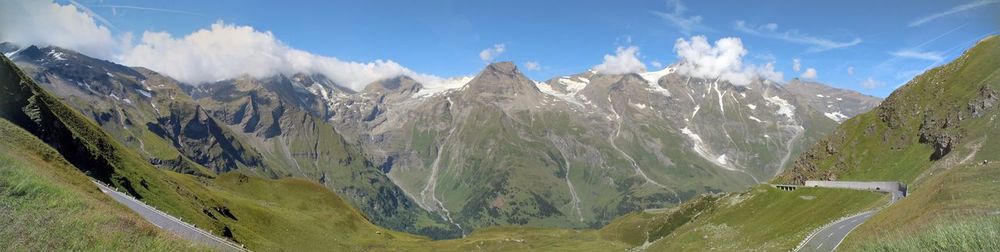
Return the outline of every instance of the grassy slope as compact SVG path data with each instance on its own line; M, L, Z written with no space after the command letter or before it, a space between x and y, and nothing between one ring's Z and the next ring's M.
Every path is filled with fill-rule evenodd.
M906 181L911 181L909 197L875 216L860 227L846 239L843 245L850 249L903 249L916 243L938 240L945 242L975 242L982 238L981 234L969 232L970 223L953 221L968 218L990 220L979 216L998 213L1000 209L1000 197L995 193L1000 187L995 178L1000 177L999 165L994 163L970 165L982 160L1000 160L1000 152L995 152L997 138L991 136L1000 129L994 121L1000 113L996 108L979 118L970 117L968 107L978 98L980 89L1000 90L1000 38L995 36L984 40L953 63L927 72L910 83L899 95L935 109L924 111L929 117L958 114L967 117L954 128L962 136L958 147L939 161L932 162L925 158L909 157L920 164L913 169L898 169L890 172L897 173ZM893 173L870 171L847 173L851 176L891 176ZM1000 238L1000 234L992 233L990 239ZM953 249L964 249L959 245L951 244ZM941 92L923 92L928 90L941 90ZM944 238L957 233L959 237ZM937 98L930 99L930 94Z
M946 170L922 183L920 187L904 200L878 214L854 231L842 245L847 250L864 249L885 249L904 248L914 242L941 239L947 237L943 246L959 246L953 243L960 240L973 241L981 238L977 232L970 232L968 221L957 220L979 220L993 222L992 228L1000 227L996 215L1000 213L1000 196L996 193L1000 188L997 178L1000 178L1000 164L992 163L987 165L976 164L959 166ZM1000 238L1000 233L995 232L990 235L994 241Z
M965 219L953 219L939 221L913 236L894 240L885 240L869 243L860 248L851 248L847 250L872 251L1000 251L1000 240L996 239L1000 234L1000 217L994 216L990 217L980 217Z
M812 230L843 216L853 214L882 204L883 196L875 193L859 191L804 188L791 192L782 191L766 186L758 186L745 193L728 195L718 200L716 204L700 214L697 218L673 232L649 248L655 251L681 251L718 249L730 251L751 248L772 251L793 249Z
M968 156L977 160L998 158L996 152L983 151L993 148L988 134L996 128L991 121L999 114L996 110L978 119L972 119L968 111L969 103L981 95L980 91L985 85L995 90L1000 89L997 67L1000 63L1000 39L993 37L982 42L954 62L931 70L915 79L895 93L878 109L848 120L839 129L801 156L794 167L776 180L780 182L794 182L815 178L850 180L897 180L910 184L911 196L882 212L851 235L845 243L846 248L858 249L873 241L861 237L884 237L883 233L934 235L923 230L941 216L995 213L1000 202L995 195L995 170L971 169L960 166L951 171L947 169ZM783 192L768 188L756 188L742 195L750 198L737 205L717 204L651 247L660 250L746 249L785 250L793 248L809 231L834 219L882 204L881 197L872 193L822 189L802 189L792 192ZM920 140L921 126L927 119L941 123L955 116L964 118L959 127L953 125L931 128L929 132L962 136L964 145L938 161L930 160L935 148ZM800 196L817 196L808 202ZM720 202L741 196L726 196Z
M69 250L117 251L126 250L156 251L205 250L173 236L162 232L99 191L87 178L50 147L29 133L5 120L0 119L0 151L0 218L4 223L0 228L0 244L4 244L5 250L23 251Z

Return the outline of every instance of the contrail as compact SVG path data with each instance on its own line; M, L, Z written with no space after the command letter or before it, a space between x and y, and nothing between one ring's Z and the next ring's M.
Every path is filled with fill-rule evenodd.
M976 1L960 5L944 11L942 12L932 14L912 21L908 25L908 27L914 27L922 25L936 19L957 13L974 9L983 6L998 3L1000 3L1000 0L979 0Z
M109 21L103 17L93 11L89 8L81 4L74 0L69 0L69 3L73 5L77 8L84 12L88 15L97 20L103 24L113 29L117 30L117 27L115 26Z
M159 12L169 13L190 15L199 16L205 16L203 14L188 11L172 9L158 8L146 7L126 5L93 5L96 7L106 8L127 9L139 10Z

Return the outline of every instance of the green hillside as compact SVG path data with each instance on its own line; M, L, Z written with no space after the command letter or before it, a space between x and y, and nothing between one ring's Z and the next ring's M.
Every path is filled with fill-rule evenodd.
M992 36L983 40L953 62L927 71L896 91L874 110L846 121L834 132L801 155L790 169L774 180L778 183L798 183L810 179L865 180L895 180L908 184L909 196L879 213L849 236L842 246L849 249L894 249L939 239L978 239L971 236L955 235L932 230L968 230L968 223L953 224L942 220L990 215L999 212L1000 200L995 193L1000 187L995 180L996 164L975 165L984 160L999 160L998 152L988 150L999 146L990 135L998 130L995 120L1000 111L996 110L1000 85L1000 38ZM654 250L756 249L771 250L790 250L811 231L839 217L882 206L887 196L858 191L808 188L787 192L760 186L741 194L726 195L707 206L700 206L695 218L650 246ZM703 202L693 201L680 208L691 208Z
M82 250L108 251L119 250L164 251L191 250L207 250L203 248L194 247L188 242L161 231L99 191L86 176L79 172L53 149L30 134L5 120L0 119L0 151L0 217L5 222L0 227L0 244L4 244L5 250L23 251Z
M341 204L321 204L322 211L311 212L296 205L287 206L295 212L272 204L316 201L316 194L292 193L284 196L283 201L273 202L252 193L254 189L226 184L234 177L246 178L239 181L259 180L263 179L235 174L213 178L194 176L156 169L130 149L124 148L99 128L30 80L7 59L3 58L3 64L0 70L0 102L0 116L40 138L81 171L94 179L114 185L150 205L218 234L228 227L234 236L228 238L245 244L252 249L294 248L302 245L290 242L292 237L314 241L311 246L325 246L329 248L358 248L385 246L393 233L374 226L335 195L325 190L317 190L314 184L297 182L265 183L259 182L252 185L268 185L262 191L279 192L283 190L311 191ZM324 228L337 227L333 229L319 228L323 222L331 223ZM225 190L228 186L234 190L247 190L242 192Z

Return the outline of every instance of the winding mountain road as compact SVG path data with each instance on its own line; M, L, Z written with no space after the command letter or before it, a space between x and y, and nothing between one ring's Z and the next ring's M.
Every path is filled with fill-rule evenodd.
M868 212L844 219L834 223L819 231L806 242L798 251L808 252L817 251L834 251L849 233L858 226L863 223L869 218L875 214L875 211L868 211Z
M852 231L880 210L876 209L834 222L826 226L807 239L796 251L805 252L809 252L820 251L825 252L834 251L847 236ZM893 193L888 204L889 206L904 196L899 193Z
M248 251L240 246L226 240L218 237L153 208L125 194L103 184L99 182L95 181L94 182L102 192L132 210L157 227L189 241L224 251Z

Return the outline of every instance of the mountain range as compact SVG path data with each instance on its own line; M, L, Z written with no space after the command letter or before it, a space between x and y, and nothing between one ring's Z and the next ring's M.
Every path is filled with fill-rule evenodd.
M852 94L797 80L782 85L761 79L742 86L687 78L669 67L661 72L615 75L590 72L543 82L530 81L510 63L496 63L451 89L427 87L407 77L382 80L359 92L342 88L320 76L302 74L264 78L245 77L194 86L177 82L149 70L124 67L53 47L14 47L6 44L0 67L0 137L0 214L13 220L0 227L0 242L16 249L181 250L201 249L166 235L101 193L88 179L105 182L145 203L254 250L329 250L486 251L735 250L792 250L813 232L863 211L872 216L847 234L839 249L874 251L957 250L996 251L997 182L996 119L1000 102L1000 36L983 39L953 61L917 76L869 111L838 120L865 107L844 106ZM864 191L801 187L791 192L754 181L797 185L806 180L890 180L907 184L906 198ZM600 224L595 215L591 180L622 185L618 201L637 205L637 209L610 219L601 229L538 228ZM683 186L712 184L724 179L748 184L741 189L683 197ZM762 150L741 145L768 138L766 158L774 170L746 169L744 155ZM457 198L455 194L485 194L503 199L476 213L478 195ZM402 182L402 168L418 175L416 190ZM717 170L703 177L676 177L678 171ZM378 225L437 238L464 235L461 239L436 240L386 229ZM384 216L388 202L403 202L390 209L404 215ZM654 113L645 111L661 103L672 105ZM742 119L769 126L757 130ZM642 103L627 97L646 95ZM600 177L586 172L605 171Z
M726 81L692 78L676 72L676 65L657 71L634 74L606 74L590 71L540 82L529 79L509 61L490 64L476 76L451 79L455 87L428 87L405 75L372 83L361 90L350 90L318 74L301 73L260 78L246 76L209 83L181 83L149 69L124 66L56 47L17 46L5 42L0 48L36 81L157 167L206 178L233 171L272 178L297 177L318 182L348 200L374 223L397 230L441 238L463 236L479 228L512 224L543 227L596 228L608 224L612 219L631 212L676 206L703 193L734 192L769 180L792 165L794 158L845 120L879 105L880 99L795 78L785 84L759 78L746 85L734 85Z

